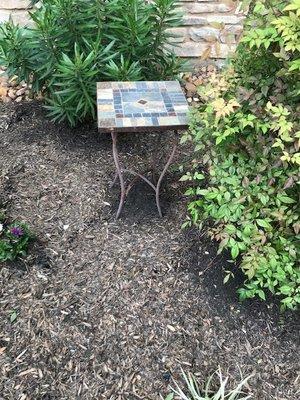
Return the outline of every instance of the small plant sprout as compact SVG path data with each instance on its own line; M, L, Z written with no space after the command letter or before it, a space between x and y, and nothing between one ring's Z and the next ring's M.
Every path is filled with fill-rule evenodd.
M243 391L243 387L247 384L248 380L254 375L250 375L242 380L234 389L228 388L228 377L224 378L221 371L220 366L208 379L206 385L201 389L194 375L190 373L185 373L182 369L182 376L184 380L186 388L182 389L178 383L173 379L174 387L171 387L172 392L164 400L244 400L253 399L252 394L247 394ZM215 382L217 376L219 382Z
M0 223L0 262L11 261L17 259L15 258L23 257L27 254L28 248L30 242L33 238L33 236L29 229L27 225L21 222L16 222L10 225Z

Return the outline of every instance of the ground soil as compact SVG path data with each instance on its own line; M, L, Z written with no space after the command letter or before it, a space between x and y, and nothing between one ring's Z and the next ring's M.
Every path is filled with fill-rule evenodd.
M204 232L182 231L180 227L185 215L184 188L178 182L178 174L175 169L169 173L162 195L164 219L158 218L150 187L140 184L131 192L121 219L115 222L114 215L117 207L118 189L109 186L114 174L110 137L98 134L94 125L84 125L75 129L49 122L39 104L31 103L0 107L0 197L10 218L27 221L38 238L25 262L1 265L0 270L0 399L62 400L66 399L155 400L168 393L170 377L180 378L180 368L196 373L201 382L220 365L224 373L229 375L233 384L239 380L240 375L255 374L250 383L256 400L296 400L300 399L299 354L299 315L288 313L284 316L279 313L277 304L270 302L266 305L258 300L239 304L236 293L239 278L223 286L224 270L235 267L227 262L226 254L217 257L217 246L204 236ZM175 136L167 132L158 144L156 135L126 135L120 139L120 154L130 167L140 167L159 153L165 153ZM14 310L18 318L12 323L9 318ZM177 161L185 156L181 153Z

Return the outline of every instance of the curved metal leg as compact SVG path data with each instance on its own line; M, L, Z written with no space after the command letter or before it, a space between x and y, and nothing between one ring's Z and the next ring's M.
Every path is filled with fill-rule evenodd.
M126 197L127 197L129 193L134 186L135 183L140 180L145 180L145 176L141 174L139 174L134 171L133 171L126 169L127 170L123 170L123 172L127 172L135 176L133 180L127 185L126 193ZM152 188L152 183L148 180L146 181ZM149 172L150 171L145 171L144 174ZM154 185L154 189L155 191L155 187Z
M155 190L156 196L156 203L158 211L160 217L162 217L162 213L160 203L160 192L161 184L166 173L175 155L175 153L177 149L177 145L178 144L174 145L172 152L160 176Z
M117 178L119 178L121 192L119 205L118 210L116 216L116 220L120 217L124 204L126 198L133 186L136 181L140 179L144 180L155 192L156 198L156 203L158 211L160 217L162 217L162 213L160 203L160 190L162 182L170 165L171 165L177 149L177 144L175 144L166 164L162 172L159 177L158 181L156 185L143 175L137 172L127 169L122 169L119 158L117 146L117 135L116 131L111 133L113 144L113 155L114 161L116 168L116 172L113 184L116 182ZM123 174L125 173L129 173L135 177L131 183L126 187Z
M127 169L123 170L123 172L127 172L139 178L140 179L144 180L154 191L156 190L156 186L147 178L141 174L131 170Z
M126 190L123 176L118 154L117 143L117 133L113 132L111 133L113 144L113 156L116 168L116 174L118 175L120 183L121 193L120 201L118 209L116 216L116 219L118 219L122 211L126 195Z

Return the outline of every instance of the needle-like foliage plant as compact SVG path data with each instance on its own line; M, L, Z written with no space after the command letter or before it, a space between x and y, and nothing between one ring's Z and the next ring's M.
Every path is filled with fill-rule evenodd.
M10 22L3 24L0 29L0 63L6 67L9 75L17 75L20 81L24 80L31 83L34 92L43 91L50 115L55 120L68 120L71 125L89 118L95 118L95 101L96 81L111 80L148 80L172 78L178 73L179 64L173 53L168 50L171 39L169 28L179 25L180 15L177 10L177 0L156 0L149 2L142 0L43 0L38 3L30 15L32 22L32 27L21 27Z

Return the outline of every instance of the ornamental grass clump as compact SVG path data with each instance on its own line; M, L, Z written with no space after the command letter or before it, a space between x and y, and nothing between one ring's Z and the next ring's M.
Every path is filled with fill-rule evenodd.
M228 377L224 378L220 369L220 367L216 372L211 375L202 389L193 374L189 373L187 374L182 370L182 375L184 382L184 387L174 380L173 381L173 387L171 387L172 392L167 396L165 400L230 400L249 400L254 397L250 394L245 394L243 389L247 384L248 380L253 376L251 375L243 379L235 388L231 389L228 386ZM216 377L218 377L218 383L214 382Z
M10 22L3 24L0 29L0 64L6 66L8 75L16 75L20 81L24 80L32 85L32 90L37 93L42 91L51 117L55 120L66 120L72 125L96 116L96 82L107 80L155 80L172 78L178 73L180 64L174 54L167 49L173 36L167 31L180 23L180 16L177 11L177 0L156 0L149 2L141 0L41 0L37 5L35 10L29 14L33 23L33 28L23 28Z
M269 293L280 298L282 309L297 309L300 303L300 269L299 265L300 215L299 211L300 151L299 98L300 94L300 4L298 0L284 2L270 1L252 2L254 7L245 24L245 32L231 65L220 76L213 76L206 87L198 89L203 103L192 113L190 131L183 136L183 141L193 141L195 151L191 165L182 179L193 183L186 193L191 199L188 206L189 217L185 224L201 226L207 221L210 236L220 242L219 251L227 250L245 276L244 286L239 289L240 299L247 299L257 296L264 300ZM233 271L228 271L224 279L226 283Z

